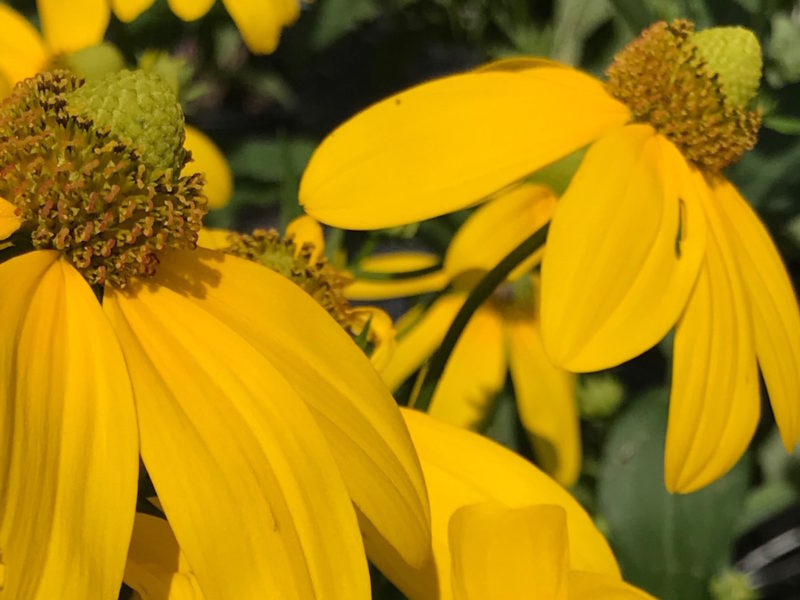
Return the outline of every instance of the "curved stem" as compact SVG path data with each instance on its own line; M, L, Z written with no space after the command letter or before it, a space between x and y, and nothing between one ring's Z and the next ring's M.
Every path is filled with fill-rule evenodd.
M476 287L472 289L450 326L440 346L431 358L413 405L418 410L427 411L448 360L458 340L470 319L479 306L484 303L514 269L544 244L549 226L548 222L540 228L514 249L480 280Z

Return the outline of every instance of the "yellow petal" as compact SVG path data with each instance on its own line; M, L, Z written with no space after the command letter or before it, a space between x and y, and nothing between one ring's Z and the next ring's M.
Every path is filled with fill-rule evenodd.
M393 390L400 385L428 359L440 344L446 332L465 299L464 294L446 294L436 300L428 309L417 323L399 338L390 361L381 371L381 376L388 387Z
M569 600L655 600L652 596L637 588L618 579L609 577L607 575L580 571L570 571L568 576L569 586Z
M350 309L350 316L356 323L357 327L351 327L352 334L360 336L364 328L369 324L367 340L373 345L370 360L378 371L387 365L391 359L396 345L396 334L391 317L382 309L372 306L359 306Z
M293 240L296 247L294 256L298 256L303 246L307 244L313 246L313 251L311 255L311 260L315 262L319 260L324 255L325 245L324 233L322 228L318 222L313 218L307 215L303 215L294 219L287 224L285 237Z
M186 298L224 323L263 355L291 385L295 392L307 405L328 442L353 500L360 513L362 528L368 521L378 530L367 532L367 551L378 536L386 537L411 564L422 563L428 555L429 521L427 502L422 474L405 426L394 401L367 358L350 337L314 300L288 279L258 264L205 250L178 252L164 256L154 282L161 285L186 286L186 273L205 273L204 283L194 286L202 296L190 295Z
M153 4L154 0L110 0L111 7L117 17L122 21L127 23L135 20L138 16L149 8Z
M142 600L205 600L197 581L178 545L177 541L167 521L147 514L136 513L135 520L124 577L125 583L139 594Z
M114 599L118 595L134 516L138 467L136 426L132 392L121 350L90 287L75 269L50 250L27 253L0 265L0 313L5 321L0 338L0 454L3 458L0 492L0 545L4 567L3 597L11 599L87 598Z
M691 492L708 484L724 474L738 461L749 443L758 422L760 407L757 366L747 302L742 287L733 252L724 236L719 216L710 203L706 203L709 226L705 260L692 295L675 333L673 370L665 460L666 485L670 491Z
M107 0L74 0L67 2L60 0L37 0L37 5L42 27L43 35L51 53L70 52L98 44L103 40L110 16L110 10Z
M405 90L366 109L331 133L315 151L301 181L300 200L307 212L323 222L351 229L373 229L418 221L472 205L551 162L566 155L627 122L629 110L606 93L600 81L573 69L545 67L531 70L473 72L442 78Z
M768 232L755 213L732 185L723 179L713 189L718 213L722 216L735 253L737 263L751 311L756 353L766 384L775 417L786 449L791 452L797 444L800 433L800 317L796 295L779 254Z
M577 412L574 375L553 365L544 351L539 324L531 307L530 313L507 320L507 330L509 345L509 362L520 419L530 438L538 461L558 482L567 487L575 483L580 473L581 455L580 425Z
M20 14L10 7L4 4L0 4L0 29L3 33L0 43L0 70L10 86L26 78L34 75L42 69L48 59L48 55L41 37L35 28Z
M20 227L21 223L15 213L15 206L0 197L0 241L7 239L9 237Z
M685 182L689 168L674 146L645 125L632 125L612 134L592 146L557 207L548 236L542 267L542 333L546 349L555 364L574 371L592 371L614 366L638 355L658 342L673 326L684 307L696 278L705 245L705 219L693 188Z
M570 554L570 568L602 573L619 579L618 567L609 546L586 512L563 488L526 460L482 436L447 424L418 411L401 408L420 458L428 487L431 506L435 568L431 562L424 570L412 570L397 561L378 566L409 598L452 598L448 528L451 516L461 507L481 502L496 502L514 509L539 504L560 505L566 512Z
M204 191L208 199L208 205L210 209L219 209L228 204L233 190L233 180L230 168L223 154L209 137L194 127L186 125L185 148L191 152L193 160L187 164L183 171L183 176L195 173L204 173L206 181Z
M411 251L401 251L369 256L361 260L359 264L359 271L383 274L405 273L432 268L440 263L439 255L427 252Z
M227 248L231 245L228 237L232 232L228 230L207 228L203 227L198 233L198 246L204 248L212 250L222 250Z
M291 23L299 16L300 4L297 0L223 0L223 3L239 29L245 43L251 51L257 54L270 54L277 48L282 28Z
M482 306L475 311L453 349L434 394L429 410L432 416L461 427L476 428L484 423L491 409L496 395L504 386L506 375L506 362L502 323L497 312L490 307Z
M130 296L108 290L103 305L122 344L136 394L141 440L141 454L171 526L204 594L210 599L264 597L293 598L368 598L369 592L368 572L354 512L330 448L305 405L282 373L228 323L206 308L221 298L198 298L186 284L188 279L201 286L204 277L226 280L226 261L220 259L211 275L211 264L188 260L181 262L183 279L157 276ZM277 285L272 290L285 301L291 301ZM243 318L252 319L256 312L248 312Z
M530 506L514 509L489 503L468 505L455 511L450 521L449 540L451 550L453 597L457 600L520 600L524 598L537 598L551 600L567 600L569 551L568 550L566 513L562 507L551 505Z
M445 271L441 270L422 275L413 277L377 280L365 279L356 279L345 288L345 295L352 300L382 300L420 295L426 293L441 291L450 283L450 276Z
M205 15L214 4L215 0L168 0L168 4L174 14L184 21L193 21Z
M555 196L547 187L536 185L522 185L477 209L460 228L453 238L448 248L444 264L445 269L452 277L471 271L489 271L516 247L552 218L556 203ZM514 280L530 269L541 257L534 255L529 260L525 261L514 270L509 278Z

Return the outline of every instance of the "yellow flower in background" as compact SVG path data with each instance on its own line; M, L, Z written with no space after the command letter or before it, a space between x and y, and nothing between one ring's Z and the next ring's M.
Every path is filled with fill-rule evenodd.
M377 561L386 546L410 564L422 565L430 549L428 505L419 463L395 403L366 357L331 317L295 285L265 267L219 252L194 247L205 211L201 176L177 176L184 160L181 107L165 82L145 73L124 71L86 85L62 70L24 81L0 105L0 197L0 229L14 244L0 262L0 414L2 453L0 519L4 598L117 598L132 530L140 456L188 564L206 598L305 597L368 598L370 591L364 545Z
M581 454L580 433L575 396L575 375L554 366L544 352L541 339L538 311L538 283L529 271L540 255L520 266L490 300L477 310L457 343L435 392L428 411L433 416L459 426L476 429L482 426L491 412L494 399L505 383L506 373L510 370L521 421L530 438L538 460L555 479L567 487L576 482L580 471ZM381 281L359 280L345 290L349 297L360 300L383 299L448 289L419 316L417 306L398 321L398 326L411 321L403 330L391 359L380 371L388 386L393 390L420 368L441 344L446 332L470 291L482 276L515 247L550 219L556 203L555 195L543 186L525 185L486 204L473 213L454 236L446 254L442 269L415 277ZM367 271L396 271L401 257L391 254L370 256L360 266ZM410 267L418 266L417 257L411 257Z
M350 228L377 228L417 221L479 202L547 165L588 145L588 150L554 214L542 266L542 333L546 350L556 364L575 371L594 371L622 363L654 345L675 326L674 362L665 470L667 488L681 492L694 491L721 476L738 460L751 439L759 417L758 360L785 448L792 450L800 435L800 314L791 282L766 228L721 170L754 145L761 114L748 108L760 80L761 50L752 32L739 28L718 28L696 33L688 22L657 23L618 55L604 83L566 66L539 59L514 59L416 86L372 106L335 130L317 149L301 182L300 199L308 213L327 223Z
M20 14L10 7L0 3L0 26L4 33L4 42L0 47L0 97L5 97L16 83L43 71L55 68L68 68L86 79L98 78L124 68L124 59L116 48L102 42L109 19L106 0L77 0L73 3L59 0L39 0L37 4L42 24L43 36ZM210 209L223 208L231 198L233 178L225 157L208 136L187 124L185 146L192 154L192 161L186 165L183 174L204 173L207 183L205 192Z
M346 296L346 289L353 282L347 273L336 269L328 263L324 256L325 244L322 227L312 217L302 216L290 222L283 238L274 230L257 230L250 234L241 234L228 231L203 229L200 233L198 246L221 251L262 264L286 277L298 285L320 304L342 327L357 339L363 335L370 348L370 359L377 369L381 369L391 360L395 346L395 332L391 317L381 309L371 306L352 306Z
M550 598L536 593L538 583L554 570L552 564L557 560L560 575L568 574L571 598L650 598L623 582L615 559L606 541L585 511L569 493L530 463L507 449L477 434L449 425L418 411L401 409L422 465L431 506L433 558L420 569L412 569L388 553L381 555L383 562L375 563L403 593L415 600L482 598ZM498 572L504 565L522 569L513 573L514 581L498 581ZM514 535L504 517L488 524L487 519L504 513L522 525ZM482 581L496 584L489 595L478 595Z
M252 52L259 54L270 54L277 48L283 27L294 22L300 14L300 0L222 0L223 4L238 28L245 43ZM167 0L169 6L174 14L184 21L193 21L202 17L212 8L216 0ZM154 0L107 0L118 19L127 22L132 21L153 4ZM107 12L108 8L95 6L94 11L98 13ZM92 5L105 4L105 0L101 1L95 0ZM60 0L47 0L54 3Z

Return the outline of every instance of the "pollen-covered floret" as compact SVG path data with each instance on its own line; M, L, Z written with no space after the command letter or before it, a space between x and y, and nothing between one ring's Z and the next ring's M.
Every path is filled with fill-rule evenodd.
M676 144L686 158L703 170L717 172L740 159L743 154L754 146L761 119L761 111L748 109L748 104L756 92L761 74L760 48L754 35L740 28L718 28L695 33L691 22L679 20L669 24L662 22L653 25L618 54L607 72L609 92L629 107L636 121L649 124Z
M0 104L0 196L14 204L24 231L29 231L35 248L60 250L92 285L108 283L124 288L130 278L152 276L158 263L158 252L171 248L194 248L206 209L202 175L180 176L180 171L189 157L183 149L183 117L170 89L148 75L125 72L105 78L101 88L81 92L84 81L64 71L40 74L18 84L11 95ZM103 94L102 102L92 100L93 94ZM133 123L123 123L126 114L132 115Z
M251 234L230 233L228 237L229 247L222 249L227 253L259 263L290 279L310 295L345 329L351 329L354 324L349 302L344 293L344 288L351 283L350 276L330 266L324 257L315 258L315 250L314 245L306 242L299 246L290 238L282 238L276 230L257 229Z

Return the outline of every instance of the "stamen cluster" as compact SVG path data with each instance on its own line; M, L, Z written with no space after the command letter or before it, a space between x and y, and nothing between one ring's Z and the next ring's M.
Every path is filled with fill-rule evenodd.
M54 249L63 253L91 284L110 283L122 289L131 278L153 276L158 262L157 253L168 248L194 248L206 209L202 175L180 176L180 170L188 159L183 153L173 167L158 169L143 157L147 150L135 140L119 138L109 125L102 125L70 103L70 95L84 85L82 80L63 70L41 74L18 84L11 95L0 104L0 195L15 205L24 230L30 231L33 245L38 249Z
M748 109L727 98L719 74L710 67L693 41L694 28L691 22L678 20L669 24L662 22L654 24L618 54L607 72L608 77L607 88L611 94L629 107L636 121L650 124L659 132L676 144L686 158L703 170L717 172L740 159L743 154L754 146L761 121L761 111Z
M293 238L282 238L276 230L257 229L251 234L230 233L228 237L229 246L223 250L233 255L260 263L290 279L310 295L343 327L349 330L354 326L349 302L344 293L344 288L352 281L347 275L330 266L324 257L315 257L315 246L307 242L298 247Z

